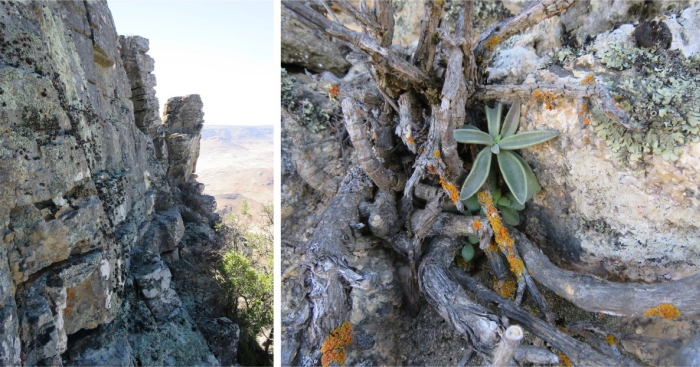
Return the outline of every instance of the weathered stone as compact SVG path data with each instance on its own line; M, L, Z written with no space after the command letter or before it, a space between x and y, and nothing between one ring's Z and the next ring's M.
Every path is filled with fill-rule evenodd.
M237 354L238 344L240 337L240 330L237 324L225 317L209 319L202 322L198 323L204 336L212 347L213 352L223 366L235 365L237 362Z
M153 141L158 159L163 160L167 165L167 149L165 143L163 125L159 112L159 103L155 93L156 79L153 74L155 61L147 53L149 49L149 43L147 39L137 36L120 36L119 40L121 57L128 77L131 83L131 100L134 106L135 123L142 132L150 136Z
M133 364L218 364L170 285L170 270L153 254L149 264L139 257L155 244L154 252L167 252L169 259L176 261L179 242L184 238L185 227L176 202L184 206L179 190L170 188L167 178L167 156L164 127L158 117L158 105L154 90L153 61L147 54L147 40L137 37L123 38L121 48L106 1L66 1L58 2L2 2L0 6L0 194L0 365L62 365L61 355L67 351L73 353L75 364ZM195 168L202 120L201 100L190 96L179 99L182 119L171 117L173 133L192 136L190 143L176 151L190 180ZM144 342L151 343L143 350L138 348L139 338L121 321L109 324L117 315L144 310L154 330ZM125 287L134 277L148 299L148 306L132 293L132 303L122 307ZM69 348L88 336L103 341L76 354ZM210 198L203 198L198 210L211 208ZM108 339L111 325L121 332ZM212 213L201 213L204 223ZM157 350L157 359L150 359L153 350Z
M168 176L170 183L176 185L189 181L196 168L196 162L199 155L200 140L203 123L202 101L199 95L189 95L184 97L174 97L169 99L164 108L164 123L166 130L166 141L168 149L168 157L169 161Z
M640 133L629 131L595 111L583 111L577 101L558 98L548 107L539 100L526 100L522 106L521 130L559 130L560 136L551 142L522 150L524 158L530 162L545 191L534 197L526 212L528 233L547 243L543 247L550 257L585 273L647 281L678 279L696 273L700 260L698 255L700 208L700 195L695 178L700 174L700 147L695 119L699 105L680 101L697 101L700 97L696 87L699 80L682 66L689 62L682 54L692 52L694 45L687 35L696 31L699 4L682 11L683 27L671 16L668 23L674 38L668 51L661 48L641 49L635 42L633 24L618 24L614 31L598 33L589 46L560 50L553 41L546 50L540 41L542 34L556 34L561 25L557 19L515 37L501 47L493 65L519 65L523 67L504 69L503 83L535 82L580 84L587 75L595 76L595 83L605 83L622 109L646 129ZM613 2L613 6L624 6L609 13L597 13L596 17L606 17L608 23L618 15L635 10L630 2ZM526 50L532 59L524 64L515 49ZM678 77L683 81L664 85ZM541 65L555 63L544 70ZM595 12L600 3L588 10ZM651 12L658 4L649 4Z
M143 296L147 299L155 298L161 296L166 290L170 289L171 273L169 268L160 259L159 255L148 250L134 249L132 252L131 272Z
M303 67L313 72L330 71L338 75L343 75L351 67L350 63L345 60L344 56L350 51L348 47L317 30L313 29L293 16L283 7L281 21L281 60L283 64L291 64Z

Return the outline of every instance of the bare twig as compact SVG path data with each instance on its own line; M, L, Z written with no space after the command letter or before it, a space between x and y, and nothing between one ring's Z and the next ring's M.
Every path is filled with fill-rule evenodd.
M488 64L496 46L514 35L543 20L562 13L574 3L574 0L543 0L534 4L516 16L502 21L490 27L479 36L479 40L474 49L474 54L481 59L481 68Z
M442 2L428 0L424 0L424 15L419 34L418 44L411 60L412 64L419 66L422 71L429 75L432 73L433 65L435 59L437 44L435 40L442 13Z
M396 173L383 167L373 152L372 146L365 131L364 119L361 116L362 112L355 102L349 98L345 98L341 103L342 108L347 131L352 141L358 155L358 159L360 164L367 174L378 187L397 191L401 191L404 187L406 180L401 172Z
M529 267L532 277L544 286L570 301L578 307L591 312L600 312L613 315L626 316L642 316L651 308L664 304L671 304L684 315L695 315L700 314L700 288L696 285L700 284L700 274L693 275L680 280L653 284L629 283L616 283L585 275L581 275L558 268L527 239L523 234L513 233L526 263Z
M608 90L603 86L599 84L588 85L566 84L553 84L531 83L533 84L513 85L496 85L478 86L474 97L480 100L493 100L497 99L504 100L527 99L531 98L536 91L552 95L557 95L563 98L572 99L576 100L582 98L587 98L609 118L621 124L631 131L643 131L644 125L632 121L623 110L617 107Z
M484 286L476 280L457 268L451 268L450 277L458 282L469 291L474 293L477 297L488 302L495 302L504 315L518 322L528 330L560 350L570 358L574 365L581 366L630 366L635 365L634 361L617 359L610 355L603 355L589 346L565 334L556 328L533 316L520 308L512 302L498 295Z
M410 84L419 85L428 84L428 75L423 71L397 55L390 49L383 46L371 37L350 30L342 25L332 21L300 2L291 0L286 0L281 3L287 8L310 22L323 29L329 34L354 45L362 50L372 57L376 68L382 65L386 65L387 71L391 71L397 73L399 78L404 79Z
M520 326L514 325L510 325L505 331L502 338L494 352L493 362L493 366L508 366L515 353L516 350L524 336L524 331Z

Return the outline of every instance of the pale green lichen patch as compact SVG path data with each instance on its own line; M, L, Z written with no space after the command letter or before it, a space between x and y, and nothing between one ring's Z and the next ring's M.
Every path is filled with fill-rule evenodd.
M676 161L690 142L697 142L700 137L700 75L697 71L700 66L700 57L696 56L685 58L680 51L655 48L641 48L623 39L605 45L604 49L595 50L593 45L581 50L561 50L555 53L554 61L564 63L579 55L596 52L597 61L609 70L600 78L606 81L605 85L610 91L618 107L624 110L634 123L639 123L646 128L640 132L634 132L611 120L598 109L591 108L591 123L598 137L603 140L620 163L636 168L639 173L650 155L660 155L665 161Z
M298 87L294 78L288 75L286 70L282 67L281 72L281 94L282 106L287 108L298 120L300 124L304 126L312 132L315 133L325 129L329 126L332 112L327 111L307 97L302 90Z

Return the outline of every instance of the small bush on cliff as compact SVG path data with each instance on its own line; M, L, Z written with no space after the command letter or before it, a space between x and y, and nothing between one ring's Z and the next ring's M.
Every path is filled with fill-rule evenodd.
M271 260L273 241L273 205L267 205L262 208L259 220L255 220L248 203L244 202L239 213L230 213L224 217L224 222L219 230L226 238L228 246L217 269L219 279L225 292L224 300L228 315L241 329L238 357L241 365L273 365L270 349L272 342L273 308L273 278ZM257 343L262 337L263 343Z

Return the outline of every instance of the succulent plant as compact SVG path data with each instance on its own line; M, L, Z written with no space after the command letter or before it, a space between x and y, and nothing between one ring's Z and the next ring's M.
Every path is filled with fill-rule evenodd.
M495 183L496 182L494 172L490 172L488 180L488 185L492 195L493 200L501 215L504 222L510 225L515 226L520 223L519 211L523 210L525 206L517 201L512 193L508 192L503 194L501 189L497 187ZM474 195L462 201L469 214L478 214L485 216L483 209L480 204L476 195ZM475 240L470 238L471 243L478 243L478 238Z
M496 155L502 176L516 202L522 205L542 189L532 170L522 157L513 151L515 150L528 147L545 142L558 136L559 131L529 131L515 134L519 126L520 114L520 101L512 105L505 118L503 126L501 126L501 118L503 105L499 102L495 108L486 107L488 134L470 126L454 130L453 134L456 141L462 143L487 145L478 154L473 164L472 168L461 189L460 200L465 201L476 194L489 176L492 159L492 153Z

